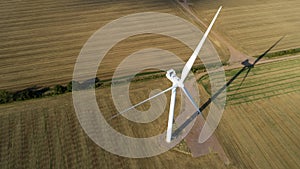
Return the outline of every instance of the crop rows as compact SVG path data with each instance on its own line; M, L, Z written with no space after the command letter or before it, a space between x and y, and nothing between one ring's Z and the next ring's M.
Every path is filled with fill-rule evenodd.
M1 78L0 89L11 90L18 90L34 86L51 86L57 84L64 84L71 81L74 66L77 57L84 44L95 31L111 21L126 15L139 12L151 11L173 13L177 13L172 7L172 3L163 1L150 0L141 2L121 1L114 3L107 1L96 2L72 1L4 1L0 2L0 35L1 39L0 50L0 66ZM111 65L103 64L104 68L111 74L105 74L98 78L104 79L112 75ZM118 62L114 62L115 56L111 59L113 63L118 64ZM145 43L147 47L151 46L149 43ZM122 49L116 53L118 55Z
M207 22L212 18L218 5L223 5L223 9L219 18L216 23L216 29L222 34L236 47L247 54L252 55L258 55L264 51L279 38L286 35L285 39L274 49L276 51L299 48L299 42L300 34L298 30L300 25L299 17L300 13L299 9L300 5L299 1L295 0L289 1L269 0L271 1L257 1L253 2L239 1L233 1L211 2L195 1L193 7L194 10L200 18Z
M297 168L300 166L300 162L298 157L300 148L298 144L299 140L299 130L296 129L299 124L299 115L296 115L300 108L297 102L299 99L299 92L294 92L256 101L227 106L226 110L223 115L223 119L220 125L220 129L217 133L221 135L224 145L228 148L226 149L233 161L238 164L244 163L247 168Z
M295 60L284 61L262 65L257 66L253 69L251 71L241 87L240 84L246 73L240 75L238 79L228 88L227 92L228 100L229 104L236 104L258 100L278 95L298 91L300 91L300 59L293 59Z
M24 106L22 110L15 107L1 107L4 111L1 115L1 124L0 163L0 168L84 168L94 168L100 166L121 167L119 161L112 156L105 160L108 153L104 151L100 151L101 149L90 140L86 136L80 127L76 117L75 113L70 113L71 107L70 101L65 101L60 105L56 105L60 108L56 108L45 106L33 106L36 104L28 103L30 107ZM55 103L54 99L49 102ZM37 102L42 102L41 100L37 100Z
M162 167L171 168L190 166L190 167L219 168L225 168L225 166L215 153L207 156L199 158L193 158L190 154L186 154L171 150L158 156L139 159L133 159L121 157L108 152L100 147L91 140L83 130L80 125L73 107L71 94L65 94L59 96L13 103L0 106L1 111L0 118L0 168L98 168L108 169L113 168L145 168L146 165L150 168L158 168ZM121 133L133 137L147 137L159 134L165 130L167 122L167 111L159 119L149 124L144 124L134 123L123 118L121 116L107 122L114 128ZM100 110L106 119L110 118L116 111L113 105L110 93L110 88L101 88L96 91ZM150 94L144 89L155 87L166 88L166 82L161 86L143 82L134 82L133 94L140 94L140 97L131 96L133 103L137 102ZM147 109L147 104L143 107L137 109ZM156 84L160 84L158 79Z

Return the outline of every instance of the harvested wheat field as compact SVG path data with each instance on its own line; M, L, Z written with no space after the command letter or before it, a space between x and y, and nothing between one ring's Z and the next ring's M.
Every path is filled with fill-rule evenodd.
M232 84L227 90L227 105L217 132L218 137L223 144L227 153L233 164L239 168L245 167L248 168L299 168L300 164L299 154L300 150L298 142L300 141L299 133L300 115L299 117L300 107L299 103L300 95L300 68L299 70L300 60L299 58L259 65L252 69L241 87L240 84L245 73L241 74ZM239 70L231 70L226 72L228 80ZM203 78L201 82L207 87L207 79Z
M65 84L71 81L74 65L82 47L94 32L112 21L124 16L141 12L158 12L167 13L180 16L186 18L177 4L171 0L167 1L149 0L140 2L136 1L127 1L123 0L111 2L112 1L87 1L74 0L70 1L0 1L0 35L1 39L0 48L0 71L1 78L0 89L9 90L19 90L34 86L43 87L58 84ZM178 55L183 60L187 60L193 51L174 39L160 35L150 34L143 34L127 38L114 46L107 54L100 67L98 77L103 80L110 79L117 65L127 56L137 51L147 48L159 48L171 51ZM185 35L190 31L183 29L177 29L177 34ZM125 26L123 32L126 32L127 28Z
M222 139L223 145L230 148L226 149L234 164L239 168L244 165L247 168L299 168L300 164L299 154L300 150L299 143L299 114L300 108L299 104L300 94L299 89L297 92L282 94L273 97L245 103L237 105L228 106L225 111L218 131L219 135ZM244 163L242 165L238 163Z
M244 103L238 102L245 100L247 96L232 99L235 87L229 90L229 101L216 133L219 140L231 163L226 166L215 153L193 159L186 146L175 147L169 151L158 156L142 159L133 159L116 156L98 147L84 132L80 126L72 104L71 94L67 94L53 97L1 105L1 131L1 152L1 168L96 168L100 166L104 168L220 168L299 168L299 129L299 117L298 113L300 109L298 102L300 93L298 87L299 82L295 67L299 63L299 59L293 60L265 64L255 67L243 85L246 89L254 80L257 84L264 83L266 76L260 74L279 74L272 80L284 81L285 77L279 75L283 73L287 76L295 76L291 82L294 86L286 86L292 92L287 92L286 89L278 89L276 84L270 83L268 92L278 94L274 96L269 94L265 97L261 96L253 100L248 100ZM166 128L166 120L168 108L166 108L163 114L154 122L147 124L134 123L119 117L109 122L118 131L131 137L149 137L163 132ZM158 88L162 89L167 88L170 84L166 78L160 78L136 82L132 83L131 98L133 103L138 102L148 96L150 91ZM111 99L110 87L97 89L97 98L100 108L107 119L116 112ZM137 109L148 109L149 103ZM276 67L275 65L283 65L282 69ZM227 77L231 77L232 72L228 72ZM241 79L237 79L235 85L239 83ZM169 96L167 92L167 101L169 101ZM251 91L246 94L251 95ZM243 87L239 90L244 91Z
M300 2L296 0L273 0L261 1L257 0L251 1L242 0L236 1L229 1L225 0L217 1L203 1L191 0L191 7L194 13L202 20L206 23L210 23L210 19L214 14L218 6L222 5L223 7L222 13L219 20L215 23L218 24L217 33L223 37L228 41L236 48L245 53L251 56L260 54L261 53L279 38L286 35L285 40L277 47L273 51L277 51L289 49L300 48L300 34L299 30L300 26L300 19L299 21L300 13L299 9L300 7Z
M76 0L72 1L1 1L0 20L0 36L1 38L0 51L1 84L0 89L5 89L16 90L34 86L49 86L60 83L65 84L71 80L74 66L77 57L81 49L90 36L97 30L109 22L125 15L137 12L149 11L168 12L172 13L173 9L169 7L170 3L161 1L152 1L141 3L134 3L130 1L121 1L117 2L105 1L85 1Z
M0 168L100 168L106 169L119 168L210 168L229 168L234 166L227 166L220 160L218 155L214 153L209 154L200 158L193 158L187 149L183 147L176 147L163 154L153 157L137 159L126 158L111 154L98 146L88 137L82 129L79 123L73 107L71 93L53 97L14 103L0 106L1 111L0 118ZM146 137L158 134L166 129L166 124L167 110L155 121L149 124L140 124L131 122L120 117L111 121L110 124L117 130L124 134L134 137ZM96 91L100 108L107 119L115 113L110 93L110 88L103 88ZM170 84L167 80L160 83L162 79L154 79L157 85L152 85L149 81L143 82L135 82L136 89L132 90L133 94L144 93L141 97L146 97L150 89L161 87L162 88L166 87ZM133 101L137 101L140 99L133 97ZM147 105L141 108L147 109Z
M238 161L244 158L250 161L244 165L253 168L299 168L300 164L300 148L298 144L300 140L298 127L300 123L300 118L299 114L300 110L299 102L300 96L300 71L299 67L300 63L300 58L290 60L260 65L254 68L244 82L239 90L239 85L242 79L242 74L240 79L237 79L228 91L228 104L221 123L219 132L222 137L225 144L232 144L232 148L228 151L234 159ZM230 141L226 141L230 137Z
M219 125L215 132L215 136L225 152L221 157L213 150L206 155L194 158L192 152L184 139L171 149L156 156L144 158L129 158L113 154L97 145L87 134L81 126L75 110L72 93L48 91L58 84L65 85L71 81L76 60L83 46L95 31L120 17L141 12L160 12L175 15L185 19L203 31L220 5L224 6L209 38L216 49L223 64L228 62L237 53L243 57L243 53L252 56L260 54L282 36L287 35L271 52L300 49L300 19L300 2L295 0L237 1L201 1L191 0L188 7L175 0L145 0L141 1L127 0L110 1L106 0L51 0L25 0L19 1L0 1L0 104L0 119L0 168L99 168L103 169L122 168L225 168L233 169L240 168L300 168L300 132L299 128L300 122L300 60L295 51L284 57L262 61L252 69L244 83L240 86L243 74L233 82L227 90L227 104ZM146 66L148 62L155 66L177 69L182 68L193 51L178 39L158 34L144 33L128 37L120 41L107 52L98 69L97 75L101 83L96 89L96 101L105 119L113 129L127 136L138 138L151 137L166 132L170 98L170 92L140 106L135 109L147 112L156 104L156 108L162 111L156 119L148 123L137 123L120 116L110 120L118 111L113 101L112 87L124 85L125 79L110 83L114 73L128 56L141 51L146 55L126 65L124 69L136 69ZM120 103L128 107L126 101L135 104L149 97L155 89L163 90L171 86L171 82L165 77L165 73L151 68L140 71L128 87L131 94ZM194 85L199 87L200 100L202 104L209 98L210 91L209 78L205 74L201 60L197 59L194 65L195 77L201 77ZM178 60L170 61L167 57L155 56L150 59L146 57L148 48L157 48L176 54ZM46 88L49 93L26 98L26 90L23 94L25 98L18 98L18 91L32 88ZM174 34L186 37L191 36L192 29L183 27L172 31ZM228 65L226 75L228 81L238 71L235 65ZM201 55L210 62L211 56L217 54L207 50L209 45L204 45ZM175 117L179 117L182 98L178 91L176 99ZM128 23L123 27L126 34L132 24ZM104 45L108 44L109 39L102 39L100 44ZM229 164L224 164L224 156L229 159ZM173 128L180 128L177 119ZM175 23L172 19L161 23ZM162 28L173 28L172 24ZM156 74L149 74L149 71L156 71ZM203 113L205 118L209 107ZM141 25L142 30L149 25ZM176 139L184 133L180 131ZM117 93L121 98L125 95ZM185 122L183 117L180 122ZM129 74L121 74L122 77Z

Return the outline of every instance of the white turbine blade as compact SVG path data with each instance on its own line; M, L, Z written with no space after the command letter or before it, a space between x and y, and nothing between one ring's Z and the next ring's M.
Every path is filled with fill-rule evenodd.
M197 112L201 113L198 106L197 105L192 97L188 91L185 87L180 88L183 90L185 94L188 98L197 111Z
M171 86L173 87L168 88L161 92L156 94L141 102L135 105L124 110L123 111L116 114L111 117L110 120L130 110L150 100L164 93L165 93L174 88L176 88L176 86Z
M182 71L181 80L181 82L184 82L195 61L205 41L215 21L216 20L219 13L222 7L223 6L220 6L212 21L206 31L198 45L192 55L188 61L185 65Z
M170 103L169 116L168 120L167 133L166 138L166 142L170 143L171 141L172 133L172 129L174 114L175 103L176 97L176 87L172 89L172 91Z

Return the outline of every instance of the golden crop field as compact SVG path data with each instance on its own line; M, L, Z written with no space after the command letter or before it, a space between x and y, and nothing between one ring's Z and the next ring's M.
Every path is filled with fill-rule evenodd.
M49 86L60 83L65 84L72 80L72 76L74 65L81 49L90 36L97 30L109 22L129 14L140 12L150 11L157 12L176 13L176 11L169 1L150 0L141 2L137 1L127 1L123 0L115 2L107 1L82 1L78 0L68 1L26 1L0 1L0 35L1 39L0 48L0 71L1 78L0 89L17 90L22 89L36 85L39 86ZM111 76L112 72L108 69L110 73L100 76L99 78L106 78ZM149 48L149 40L145 39L144 45ZM129 43L127 45L135 45ZM132 51L140 49L132 49ZM108 68L109 66L103 66Z
M248 168L299 168L300 164L299 154L300 150L298 142L300 141L299 132L300 117L299 115L300 107L299 103L300 95L300 68L299 70L300 61L299 57L295 59L287 60L255 66L251 71L241 87L239 87L245 73L241 74L227 90L227 105L220 124L217 133L227 152L233 163L239 168L245 167ZM229 80L239 69L232 70L225 72ZM203 77L202 82L206 87L207 78Z
M299 168L300 164L299 153L300 148L298 142L300 141L299 132L299 127L300 121L299 112L300 108L299 104L300 94L299 90L293 93L283 94L284 93L269 98L228 106L224 112L222 121L219 127L218 133L222 139L223 144L225 147L234 164L239 168L245 167L246 168Z
M175 148L158 156L142 159L133 159L116 156L98 147L84 132L78 122L72 103L71 94L66 94L52 97L0 105L1 112L0 117L0 146L0 168L7 168L96 168L101 165L101 168L217 168L299 168L300 164L299 157L300 148L298 144L300 134L298 129L300 118L298 114L300 108L298 102L300 98L299 87L299 71L298 67L300 59L289 60L259 65L254 68L240 90L243 96L235 95L235 91L242 77L237 79L229 90L228 95L229 100L216 134L230 161L230 165L226 166L215 153L193 159L190 154L179 152ZM166 129L167 109L156 121L149 124L137 124L120 117L109 122L114 128L120 132L133 137L146 137L158 134ZM138 102L148 96L150 90L158 88L165 88L170 85L168 80L159 78L136 82L132 83L131 96L133 103ZM97 98L100 108L107 119L116 112L111 99L110 87L96 89ZM233 70L226 73L229 79L237 70ZM148 109L148 103L138 109ZM256 89L261 91L259 95L255 93ZM258 96L252 98L252 91ZM263 89L268 86L268 90ZM290 80L286 81L289 76ZM169 95L166 95L169 100Z
M19 90L34 86L52 86L56 84L67 84L72 78L72 73L76 59L81 49L90 36L97 30L106 24L125 15L141 12L162 12L174 14L192 21L179 5L171 0L167 1L147 0L142 2L121 0L112 2L110 1L90 1L88 2L76 0L72 1L0 1L0 35L1 39L0 48L0 71L1 78L0 89L11 90ZM218 33L225 36L233 46L250 55L255 55L259 54L282 35L288 35L275 50L279 50L295 48L299 48L299 18L299 2L295 1L268 1L267 3L258 1L253 2L239 1L222 1L220 2L192 1L191 9L207 24L219 5L223 5L224 7L214 29L217 29ZM103 64L104 69L98 75L100 79L110 79L114 68L125 55L149 47L158 47L169 50L175 53L185 61L192 51L187 49L180 43L164 36L139 36L130 38L116 46L107 56L108 59ZM226 60L226 53L219 54L225 62ZM227 49L221 49L220 48L219 53Z
M89 138L80 125L75 112L71 93L56 95L46 95L41 98L14 102L0 105L0 168L104 168L231 168L300 168L300 115L300 59L297 55L277 61L270 60L253 68L241 87L239 86L245 73L241 74L227 90L227 104L220 123L215 134L230 162L229 166L224 163L215 151L204 156L193 158L188 147L184 141L165 153L153 157L136 159L115 155L101 148ZM174 0L145 0L141 1L129 0L110 1L106 0L51 0L22 0L18 1L0 1L0 90L17 91L35 86L40 87L52 87L57 84L65 85L72 80L73 69L81 49L92 34L101 27L123 16L140 12L162 12L179 16L190 21L204 32L204 27L199 23L180 5ZM261 54L282 36L287 35L271 52L300 48L300 10L300 2L295 0L277 0L253 1L239 0L201 1L189 0L190 8L201 21L208 24L219 6L224 5L212 31L224 39L235 48L248 55L252 56ZM133 53L148 48L158 48L172 52L185 62L193 52L181 42L173 38L156 34L142 34L129 37L116 44L106 55L99 66L97 77L101 80L109 80L122 60ZM132 122L120 116L108 122L115 130L123 134L137 138L154 136L165 131L167 126L168 104L161 116L153 122L145 124ZM134 104L148 98L151 90L168 88L171 84L169 80L152 74L137 77L130 85L130 101ZM106 120L118 112L112 100L111 87L106 84L96 89L97 102ZM198 80L202 104L209 98L209 81L207 76L203 76ZM212 34L210 39L218 51L223 63L229 60L228 49ZM230 64L226 73L227 81L238 71ZM145 111L151 106L148 102L136 109ZM178 29L173 32L184 35L190 33L184 29ZM175 106L175 116L178 116L180 104ZM146 64L148 60L143 63L133 63L128 67ZM170 100L170 92L166 93L167 104ZM201 61L197 58L195 65L201 65ZM176 103L180 102L181 98L178 93ZM207 115L208 107L203 113Z
M17 102L0 106L1 111L0 118L0 168L97 168L106 169L119 168L194 168L200 167L203 168L226 168L225 164L220 160L218 155L213 153L200 158L193 158L191 154L179 152L174 148L167 152L160 155L148 158L134 159L126 158L111 154L98 146L88 137L82 129L79 123L73 107L72 98L71 93L63 95L35 100L30 100L22 102ZM122 133L134 137L147 137L159 133L166 128L166 123L167 111L159 119L149 125L133 123L123 118L116 118L110 122L111 126ZM104 116L108 118L116 112L111 99L110 92L110 87L96 90L100 109L104 112ZM147 90L156 87L160 87L146 82L135 82L136 89L132 90L133 94L143 93L148 95ZM162 88L168 86L169 82L166 80L160 85L161 79L154 79L153 83L159 84ZM140 100L136 97L131 97L136 101ZM141 97L148 96L143 94ZM146 106L141 108L147 108L147 104Z
M233 156L237 160L246 159L253 162L244 165L254 168L299 168L300 164L299 154L300 150L298 142L300 141L299 132L300 117L299 114L300 108L299 104L300 94L300 58L292 60L284 61L266 64L257 66L250 72L248 77L239 91L236 91L238 85L232 85L229 89L228 96L229 104L224 114L224 123L221 124L220 128L225 128L227 137L224 136L225 143L229 133L234 140L226 143L233 145L230 149ZM235 84L238 84L241 79L238 79ZM244 150L239 149L242 145Z
M1 39L0 48L0 73L1 77L0 90L10 90L15 91L35 86L40 87L46 87L53 86L57 84L66 84L72 80L72 74L76 60L81 50L88 39L99 29L105 25L121 17L131 14L142 12L155 12L168 13L182 17L187 19L178 5L172 0L167 1L149 0L139 2L122 0L112 2L110 1L88 1L74 0L70 1L0 1L0 35ZM97 76L102 80L110 79L115 69L125 57L137 51L147 48L159 48L171 51L186 61L193 51L180 42L165 36L153 34L142 34L127 38L114 46L107 54L101 63L99 72ZM176 34L186 34L189 32L183 29L178 29ZM227 59L222 55L223 61ZM124 27L124 33L128 28Z
M300 7L300 2L296 0L292 0L288 1L284 0L271 0L261 1L257 0L251 1L242 0L238 1L229 1L225 0L215 1L203 1L191 0L191 7L196 15L205 22L209 23L211 18L214 14L219 5L223 5L223 9L221 13L220 18L216 21L218 33L231 43L234 47L251 56L260 54L278 39L283 36L286 35L285 39L273 51L278 51L288 49L300 48L300 34L299 30L300 26L300 19L299 21L300 13L299 9Z

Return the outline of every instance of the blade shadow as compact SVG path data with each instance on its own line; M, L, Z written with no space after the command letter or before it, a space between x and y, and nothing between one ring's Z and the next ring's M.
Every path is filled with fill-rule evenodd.
M285 36L283 36L277 41L267 50L256 59L252 65L254 66L258 61L262 59L265 55L277 45Z
M194 113L181 125L173 132L172 136L175 137L179 135L184 129L185 128L200 114L199 111L202 112L205 109L225 90L241 73L247 69L247 67L245 66L237 72L225 85L221 88L210 98L199 108L199 110Z
M235 93L237 93L239 91L243 84L248 75L251 70L251 68L248 68L248 70L241 82L238 88Z
M198 115L209 106L222 92L226 90L226 88L230 86L234 80L236 80L237 77L246 70L248 69L248 70L245 77L243 79L241 84L239 85L241 86L248 75L250 71L258 61L262 59L265 55L275 47L285 36L283 36L277 41L269 48L254 61L253 64L249 63L249 60L247 59L241 63L244 65L227 83L214 94L213 93L212 97L207 100L199 109L199 111L197 111L194 113L181 125L173 132L172 137L175 137L179 135L197 116ZM200 110L200 113L199 112Z

